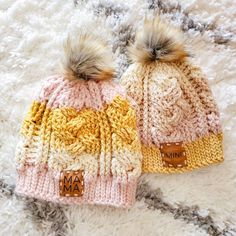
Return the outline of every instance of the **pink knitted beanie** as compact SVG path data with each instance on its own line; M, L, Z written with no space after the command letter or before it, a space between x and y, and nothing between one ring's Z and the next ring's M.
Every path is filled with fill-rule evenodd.
M142 168L143 172L159 172L168 173L183 172L223 161L222 140L222 132L220 123L219 112L213 97L207 81L198 67L192 65L184 48L182 38L179 31L157 19L153 20L146 20L143 27L138 31L135 42L130 48L130 56L133 62L122 77L122 84L126 87L128 95L136 102L136 110L138 122L138 126L142 144L142 151L143 157Z
M136 118L135 113L126 97L124 90L112 80L114 74L111 55L102 41L88 34L81 34L77 42L67 41L64 65L64 74L50 77L45 82L40 93L34 101L28 114L23 123L21 130L21 140L18 146L16 156L18 175L16 190L18 194L64 204L76 204L85 203L110 205L118 207L129 207L134 203L137 181L141 173L141 148L136 127Z

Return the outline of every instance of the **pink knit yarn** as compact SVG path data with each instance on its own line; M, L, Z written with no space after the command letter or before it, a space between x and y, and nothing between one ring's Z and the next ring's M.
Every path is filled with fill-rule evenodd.
M141 173L141 147L138 137L138 132L133 126L136 120L135 113L127 101L125 90L112 80L102 81L69 80L59 76L52 76L46 80L40 93L33 104L36 104L26 120L24 134L18 146L17 155L17 162L19 175L15 191L19 194L59 203L68 204L79 204L83 203L94 204L110 205L118 207L129 207L134 203L137 181L137 179ZM80 167L84 174L84 193L82 197L62 197L59 193L59 178L61 171L79 170ZM83 114L83 109L89 109L86 117L89 125L99 126L98 134L92 136L86 125L86 131L85 138L82 142L79 137L80 133L76 122L80 122L81 128L85 124ZM83 145L98 146L96 153L83 151L80 153L73 152L74 149L83 149ZM66 146L58 146L61 142L55 142L55 135L61 136L61 132L69 137L66 141ZM57 123L57 117L54 119L48 115L54 112L60 112L63 117L64 127ZM104 114L98 119L98 124L94 124L92 121L94 117L90 117L91 112L98 112L97 114ZM126 144L126 139L119 139L127 134L132 143ZM127 118L132 127L125 127ZM131 146L133 142L135 149ZM62 110L67 107L69 110ZM73 116L69 115L73 112ZM96 142L93 143L94 138Z
M199 69L192 66L190 71L189 65L184 63L176 64L159 63L156 67L150 69L145 67L141 69L139 64L131 65L124 76L122 82L127 89L130 97L136 101L136 107L137 119L141 140L143 144L149 146L153 144L159 147L160 143L177 142L182 141L188 143L209 135L213 133L217 134L221 132L220 117L218 109L213 98L212 93L206 80L199 71Z
M19 170L19 177L18 175L17 185L15 190L18 194L50 201L55 203L70 204L96 204L109 205L117 207L129 207L133 205L135 198L135 196L137 181L136 179L131 179L127 176L120 177L108 176L104 177L98 176L94 177L86 175L84 177L84 194L81 198L69 197L60 197L59 192L59 172L51 170L43 169L38 168L33 166L29 166L23 172Z
M53 76L48 78L46 82L44 83L44 87L37 99L41 102L48 100L47 107L51 108L66 107L71 107L75 108L79 110L86 107L91 108L98 110L102 108L104 104L108 104L111 103L115 96L119 96L126 97L126 93L124 89L112 80L96 82L97 81L78 81L74 80L70 81L62 77Z

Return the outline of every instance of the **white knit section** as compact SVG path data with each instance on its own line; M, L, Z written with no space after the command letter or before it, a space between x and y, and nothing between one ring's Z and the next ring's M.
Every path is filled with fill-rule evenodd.
M93 155L84 153L78 156L71 155L63 149L59 150L56 150L52 148L48 149L48 144L47 147L47 157L48 167L52 169L60 171L63 170L75 170L82 169L91 176L95 176L99 173L101 175L107 175L111 174L117 176L128 173L128 177L138 177L141 173L141 167L140 163L142 158L140 152L134 152L127 149L123 147L121 151L113 150L111 154L106 154L102 152L98 154ZM16 160L18 165L22 166L26 163L34 164L39 165L44 165L47 163L41 162L46 152L42 152L41 150L45 150L44 146L38 137L33 137L34 143L30 143L28 139L24 138L21 139L20 145L17 149L22 151L17 153L17 158ZM101 172L101 170L108 170L105 172Z

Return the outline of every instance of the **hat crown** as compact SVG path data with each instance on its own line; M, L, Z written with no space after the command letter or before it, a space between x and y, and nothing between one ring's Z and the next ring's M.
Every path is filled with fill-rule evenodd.
M159 146L161 142L179 141L185 140L192 141L199 137L206 135L212 132L218 132L221 128L219 120L219 111L213 99L207 82L197 67L193 66L187 62L163 62L157 61L151 64L147 64L135 63L130 66L122 79L122 83L127 89L128 95L134 99L138 105L137 108L141 136L145 144L150 145L154 143Z
M39 100L43 101L46 100L48 101L48 106L55 108L64 107L72 107L80 111L83 108L92 108L96 110L101 109L104 105L109 103L113 100L115 96L125 96L125 90L121 87L115 82L111 80L106 81L102 81L88 80L89 81L81 80L69 80L66 78L60 76L55 79L50 79L49 83L44 87L39 96Z

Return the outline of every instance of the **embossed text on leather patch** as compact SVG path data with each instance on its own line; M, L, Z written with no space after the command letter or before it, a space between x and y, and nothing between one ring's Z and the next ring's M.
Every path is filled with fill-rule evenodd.
M183 146L183 142L173 142L169 143L162 143L160 146L160 150L163 163L164 168L165 167L180 168L186 166L187 166L187 159L185 150Z
M60 175L59 185L60 195L60 196L71 197L79 197L83 195L84 189L84 182L83 171L79 170L77 171L62 171Z

